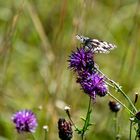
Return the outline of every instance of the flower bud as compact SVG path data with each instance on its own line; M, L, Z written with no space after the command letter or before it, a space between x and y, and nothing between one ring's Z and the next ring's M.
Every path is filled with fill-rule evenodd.
M61 140L71 140L72 136L72 132L73 134L72 129L72 125L68 120L67 122L64 118L60 118L58 122L59 137Z
M112 112L118 112L120 110L121 106L118 102L113 101L109 101L109 107Z

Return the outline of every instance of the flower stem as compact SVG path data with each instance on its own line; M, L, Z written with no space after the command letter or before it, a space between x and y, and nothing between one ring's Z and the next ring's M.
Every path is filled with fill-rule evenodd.
M114 116L115 126L115 138L116 140L120 140L119 130L118 119L118 114L119 113L115 112L115 118Z
M118 99L109 92L108 93L109 97L110 96L118 102L125 108L127 109L127 111L133 115L135 114L124 104Z
M130 104L136 113L137 111L137 109L136 108L130 99L120 87L118 84L113 81L113 83L118 90L118 92L122 93L122 94L127 100Z
M70 114L69 113L68 117L73 126L74 126L75 130L75 131L79 131L79 130L73 121Z
M130 129L129 136L129 140L131 140L132 130L132 123L133 123L130 119Z
M111 84L108 85L114 88L118 90L117 91L121 93L126 99L129 103L135 112L136 114L137 110L135 106L130 99L121 88L122 87L117 84L117 83L106 76L105 77L105 73L104 75L97 67L96 70L104 76L106 80L108 80Z
M48 131L44 130L45 134L44 135L44 140L47 140L47 132Z
M34 136L32 132L31 135L33 139L34 140L36 140L35 136Z
M137 140L137 134L135 137L135 140Z
M84 139L85 130L86 132L87 128L86 130L87 127L86 124L87 126L87 122L89 118L89 114L91 110L90 108L91 104L91 98L90 96L89 103L87 113L86 118L82 131L81 136L82 140Z
M114 116L115 125L115 139L117 140L118 129L118 125L117 122L118 124L117 117L117 113L115 111L115 115L114 113L115 117Z

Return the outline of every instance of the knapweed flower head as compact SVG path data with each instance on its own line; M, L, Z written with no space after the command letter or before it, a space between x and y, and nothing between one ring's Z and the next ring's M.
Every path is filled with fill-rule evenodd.
M69 61L69 68L75 71L77 75L77 83L79 83L84 92L89 95L92 99L95 99L96 95L100 96L101 97L105 96L107 94L108 88L104 81L104 77L97 73L95 66L96 68L96 66L93 59L93 53L90 49L88 50L85 49L85 47L80 47L82 48L77 48L77 50L71 54L68 61Z
M69 65L70 69L71 69L77 72L84 71L91 71L94 67L93 54L89 49L88 51L84 49L86 48L82 47L84 48L80 47L82 48L77 48L77 51L73 51L71 55L70 56L68 62L69 60Z
M16 128L18 133L27 132L33 132L31 133L35 132L35 130L37 126L37 122L35 114L30 110L22 110L17 112L12 116L12 120L14 124L15 122L15 126Z
M67 122L64 118L60 118L58 121L58 126L59 134L59 138L62 140L71 140L72 138L73 131L72 130L72 125L68 120Z
M81 86L85 93L86 93L93 99L95 99L96 95L100 96L101 97L105 96L107 94L108 88L104 81L104 77L99 74L95 72L91 73L93 74L88 73L86 76L87 77L78 77L77 82L80 83Z
M121 105L117 102L115 101L109 101L109 104L108 104L111 111L113 112L117 112L121 109Z

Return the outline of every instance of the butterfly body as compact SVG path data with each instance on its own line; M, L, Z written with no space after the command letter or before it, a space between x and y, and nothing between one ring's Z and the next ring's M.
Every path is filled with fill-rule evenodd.
M90 50L94 53L109 53L110 51L111 50L115 48L116 48L116 46L110 43L103 41L101 41L97 39L91 39L91 38L78 35L75 37L79 40L80 40L81 43L85 45L84 46L86 50Z

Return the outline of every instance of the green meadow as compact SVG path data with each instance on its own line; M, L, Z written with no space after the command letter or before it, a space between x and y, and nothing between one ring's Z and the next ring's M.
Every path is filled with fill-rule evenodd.
M98 64L101 71L108 77L118 83L134 103L135 97L135 93L140 93L140 0L0 0L0 140L33 140L32 136L29 134L18 134L12 121L11 120L11 116L17 111L24 109L31 109L37 116L38 126L34 135L37 140L44 140L45 134L42 126L47 125L49 129L47 135L47 140L59 140L57 123L59 118L63 118L69 120L64 108L67 104L70 108L71 115L74 122L78 127L82 127L83 122L81 118L86 116L88 104L89 96L82 91L79 84L76 83L76 76L69 68L68 61L70 53L80 46L80 42L75 37L77 34L106 41L115 44L117 47L108 54L94 54L94 61ZM93 124L86 133L86 140L115 140L114 123L115 114L109 110L108 102L112 99L107 95L104 97L97 96L96 101L92 105L91 121ZM118 114L119 131L121 136L121 140L128 140L129 136L130 119L130 113L122 107ZM127 101L121 94L116 92L111 88L109 88L110 92L127 106L131 109L131 107ZM73 140L81 140L81 137L73 131ZM136 106L139 111L140 106L140 99L139 97ZM132 134L132 140L134 140L135 132L133 129Z

